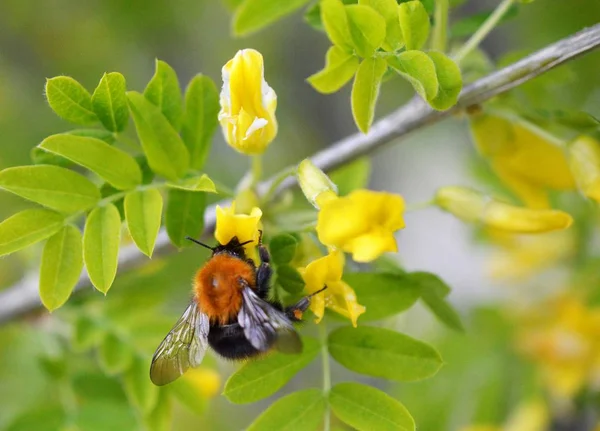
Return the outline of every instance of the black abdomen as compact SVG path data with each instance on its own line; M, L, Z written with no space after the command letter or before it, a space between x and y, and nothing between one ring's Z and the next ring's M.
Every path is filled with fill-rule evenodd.
M261 352L253 347L247 339L241 326L237 322L226 325L211 325L208 336L208 341L213 350L220 355L229 359L244 359L258 355Z

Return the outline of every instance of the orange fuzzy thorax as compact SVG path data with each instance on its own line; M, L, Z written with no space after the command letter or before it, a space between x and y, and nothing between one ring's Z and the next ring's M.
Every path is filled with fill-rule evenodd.
M195 297L201 310L210 318L211 322L217 321L221 324L226 324L235 319L241 307L242 301L242 290L244 286L240 279L245 280L251 288L255 288L255 269L250 263L229 254L218 254L210 259L197 273L194 280Z

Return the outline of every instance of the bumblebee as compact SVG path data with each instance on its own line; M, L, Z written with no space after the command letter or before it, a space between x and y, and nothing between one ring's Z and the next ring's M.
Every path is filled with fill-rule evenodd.
M227 243L211 247L192 238L188 239L212 251L212 256L194 277L194 296L181 317L158 347L153 357L150 372L151 381L156 385L161 386L176 380L190 367L196 367L201 363L208 346L224 358L237 360L254 357L274 347L284 353L299 353L302 349L301 340L292 323L298 322L310 304L310 298L324 289L303 298L294 305L286 307L268 297L272 271L269 253L261 241L262 231L258 243L260 262L258 268L252 259L246 257L244 246L252 241L240 242L236 236Z

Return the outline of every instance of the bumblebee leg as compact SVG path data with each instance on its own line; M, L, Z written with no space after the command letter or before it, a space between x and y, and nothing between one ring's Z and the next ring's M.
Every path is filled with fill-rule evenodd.
M268 296L268 294L270 281L273 271L270 265L270 256L268 251L266 247L261 244L258 248L261 263L256 272L257 290L258 296L265 300ZM261 233L261 239L262 237L262 231Z
M321 289L311 294L306 296L299 300L296 304L286 307L284 311L288 318L293 321L301 321L303 313L308 309L312 297L320 293L328 287L326 286Z

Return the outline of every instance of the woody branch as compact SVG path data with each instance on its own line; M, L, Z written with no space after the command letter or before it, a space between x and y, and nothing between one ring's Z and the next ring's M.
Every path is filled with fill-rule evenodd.
M315 165L326 171L335 168L359 157L371 153L389 143L403 137L416 130L460 112L520 85L551 69L594 49L600 46L600 23L574 34L534 53L513 64L474 82L463 89L456 105L446 111L434 111L424 102L416 97L389 115L378 120L367 134L356 133L334 143L313 155L311 159ZM13 285L0 293L0 323L9 321L41 307L38 291L38 272L32 272ZM119 269L124 270L143 264L147 259L133 244L122 248L119 257ZM168 254L177 251L170 243L165 230L161 229L156 242L155 254ZM215 224L215 205L207 208L205 215L205 233L213 232ZM91 286L87 274L83 271L75 290L80 291ZM291 176L278 187L279 192L291 187L296 183ZM271 186L273 179L258 184L259 194L264 194ZM222 201L219 205L227 205L227 201Z

